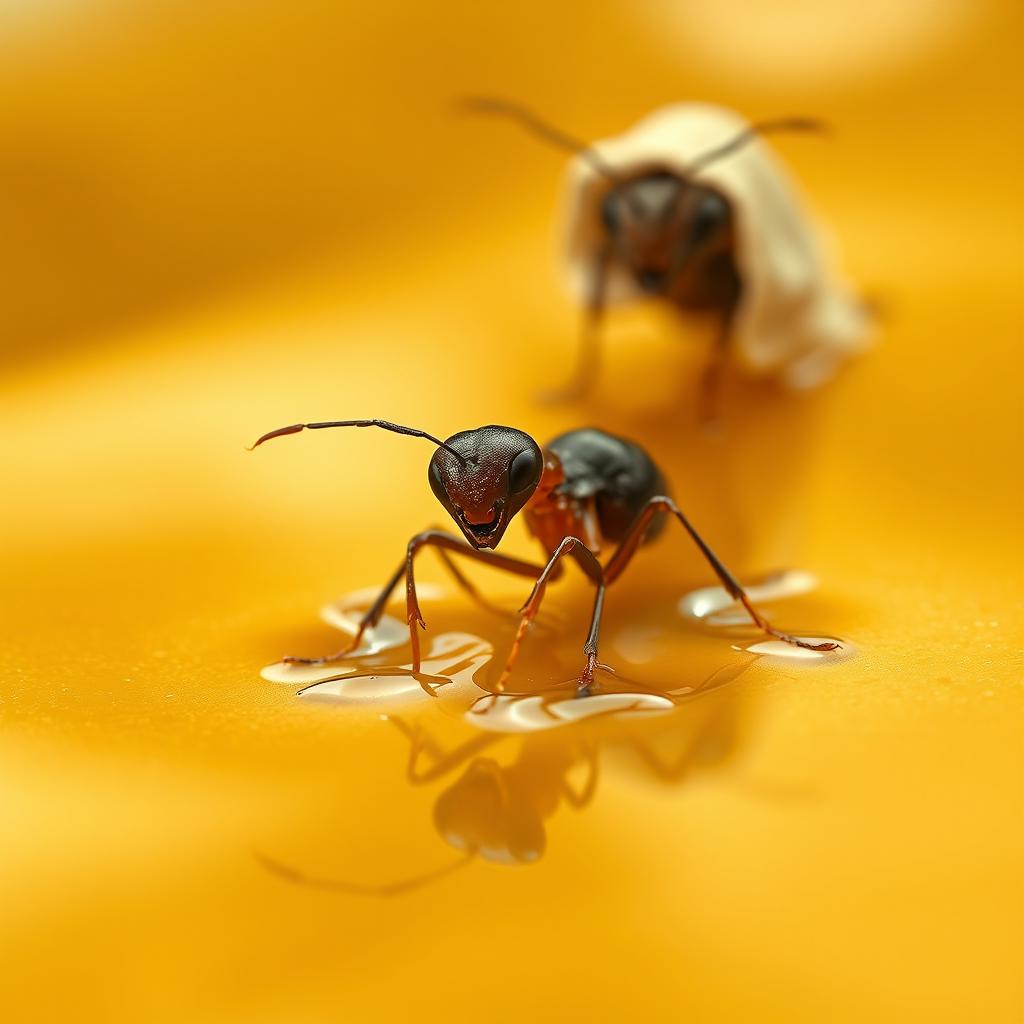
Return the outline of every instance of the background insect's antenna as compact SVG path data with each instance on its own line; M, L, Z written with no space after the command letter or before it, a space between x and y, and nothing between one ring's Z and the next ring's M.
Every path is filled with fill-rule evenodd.
M477 113L503 116L519 122L527 130L545 142L577 155L599 174L614 182L619 180L615 172L591 147L590 143L580 140L545 121L524 105L504 99L479 96L469 96L462 99L462 104L467 110Z
M445 876L469 864L474 859L474 853L469 853L455 861L432 870L397 882L377 885L362 884L307 875L287 865L281 863L257 851L256 857L265 868L292 883L306 885L311 887L355 894L386 897L400 894L420 887Z
M742 148L750 142L762 135L780 131L814 132L823 133L828 131L828 126L825 122L811 118L793 117L753 123L749 125L727 142L698 156L689 166L688 172L692 174L704 169L710 164Z
M338 427L377 427L400 434L427 439L453 456L462 464L466 464L467 459L441 440L426 432L379 419L362 419L364 420L331 421L295 424L273 430L261 436L248 450L252 450L269 440L279 437L300 432L305 429L322 429Z

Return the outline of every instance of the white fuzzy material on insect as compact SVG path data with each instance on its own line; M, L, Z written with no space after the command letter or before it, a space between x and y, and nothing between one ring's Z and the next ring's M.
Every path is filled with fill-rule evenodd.
M790 388L811 389L827 381L850 356L867 346L871 324L863 305L825 257L823 240L801 202L786 170L763 141L756 139L698 172L691 180L717 189L731 202L738 236L736 260L743 287L734 325L732 350L739 365L752 375L774 375ZM686 178L692 161L734 138L748 123L732 111L708 105L682 103L658 110L618 137L595 142L591 148L614 173L625 177L657 166ZM573 290L583 299L589 294L595 257L607 234L601 222L601 203L612 184L585 161L577 157L570 165L567 196L568 264ZM608 302L624 302L642 294L626 267L612 259L605 287Z

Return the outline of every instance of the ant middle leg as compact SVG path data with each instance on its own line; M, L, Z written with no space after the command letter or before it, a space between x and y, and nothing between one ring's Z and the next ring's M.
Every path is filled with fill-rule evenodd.
M714 553L671 498L664 496L658 496L650 499L634 521L627 534L605 566L605 575L608 586L623 572L641 544L651 521L655 515L664 512L674 515L684 527L718 577L727 593L735 600L741 603L756 626L771 636L799 647L815 651L829 651L837 649L840 645L831 641L815 644L776 629L756 608L742 586Z
M588 637L583 649L587 659L585 667L579 678L579 684L577 690L577 696L589 696L593 680L593 674L598 665L598 654L600 627L602 618L606 584L602 582L596 585L595 598Z
M561 569L560 560L571 555L594 584L596 588L595 600L588 637L583 649L587 661L579 677L577 693L582 696L588 694L598 662L599 636L606 584L605 573L598 559L582 540L573 536L568 536L561 541L536 581L530 595L521 610L521 620L501 675L496 685L496 692L503 692L507 681L512 671L524 638L542 603L547 584Z

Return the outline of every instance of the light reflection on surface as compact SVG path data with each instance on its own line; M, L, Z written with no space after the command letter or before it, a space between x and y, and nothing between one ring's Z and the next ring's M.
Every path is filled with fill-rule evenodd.
M724 68L732 73L775 82L782 78L833 86L846 79L884 71L948 45L958 35L972 28L982 5L955 0L936 3L929 0L903 0L895 5L884 0L868 0L859 4L856 18L844 5L823 4L808 0L789 0L784 5L770 0L721 0L715 3L655 4L642 13L659 45L678 48L685 43L696 46L703 63Z

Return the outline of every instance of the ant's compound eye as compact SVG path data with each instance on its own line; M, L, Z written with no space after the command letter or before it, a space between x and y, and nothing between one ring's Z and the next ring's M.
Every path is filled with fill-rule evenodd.
M428 478L431 489L436 497L444 503L447 501L447 492L442 481L438 463L436 459L432 459L428 471Z
M729 211L725 201L719 196L709 194L700 201L694 213L691 228L691 239L696 240L702 240L710 236L715 228L727 220Z
M602 223L609 233L613 233L617 231L620 224L619 206L617 194L611 191L604 198L602 202L600 211Z
M518 493L537 483L540 477L541 461L534 449L525 449L515 456L509 467L509 487L510 493Z

